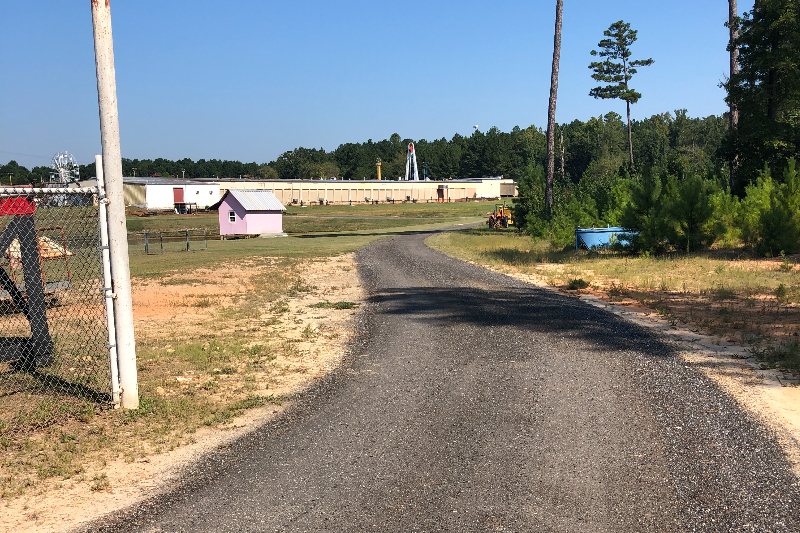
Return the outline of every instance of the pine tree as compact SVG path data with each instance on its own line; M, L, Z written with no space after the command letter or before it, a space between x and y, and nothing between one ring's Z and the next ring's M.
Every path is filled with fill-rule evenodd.
M592 50L591 55L607 58L603 61L590 63L589 68L593 70L592 78L597 81L607 83L592 89L589 94L595 98L610 99L620 99L626 101L629 151L630 163L634 164L632 141L630 105L636 103L642 95L629 87L629 82L639 67L652 65L655 60L651 59L630 61L631 54L630 47L637 39L637 31L630 28L630 24L620 20L612 24L604 33L605 39L601 40L598 45L601 51Z
M741 194L748 183L754 180L766 164L775 176L786 166L788 159L800 153L800 45L800 7L796 0L756 0L752 11L746 14L737 25L738 37L729 45L739 49L739 72L732 74L725 87L728 91L728 103L738 110L738 126L729 134L728 157L738 157L739 163L734 191Z
M545 201L548 212L552 210L553 198L553 187L555 167L554 157L555 145L555 120L557 96L560 58L563 0L557 0L556 5L556 13L554 39L554 48L551 75L551 84L548 111L547 142L547 155Z
M733 77L739 73L738 57L739 53L738 45L736 43L738 36L738 15L737 0L729 0L729 15L728 19L729 37L729 44L728 48L730 56L730 64L729 79ZM730 131L735 131L738 125L738 111L734 102L729 102L729 127ZM735 154L729 159L729 186L732 191L733 188L738 162Z

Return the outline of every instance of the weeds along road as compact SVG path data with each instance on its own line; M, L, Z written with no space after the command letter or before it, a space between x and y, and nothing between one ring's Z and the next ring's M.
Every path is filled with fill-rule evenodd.
M552 532L717 531L799 531L797 480L771 434L737 408L733 401L648 332L595 308L446 257L425 247L423 234L379 240L359 252L360 273L372 296L362 315L363 334L351 360L326 383L307 396L289 418L263 428L197 466L180 488L123 516L128 530L155 531L525 531ZM120 522L99 529L118 532Z

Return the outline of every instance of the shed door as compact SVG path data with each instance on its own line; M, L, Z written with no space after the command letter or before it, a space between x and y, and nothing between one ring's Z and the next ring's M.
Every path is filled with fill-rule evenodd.
M184 190L185 189L176 187L177 188L173 188L174 202L175 203L184 203Z

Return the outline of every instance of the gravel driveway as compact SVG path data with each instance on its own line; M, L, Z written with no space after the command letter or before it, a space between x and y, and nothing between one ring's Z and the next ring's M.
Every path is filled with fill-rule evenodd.
M686 366L667 345L647 331L572 298L560 296L444 256L425 247L425 233L380 240L359 251L360 274L371 296L361 317L360 336L346 365L304 397L290 414L198 464L175 491L121 515L130 530L154 531L522 531L555 532L711 531L800 531L798 483L773 435L737 407L732 399L697 371ZM121 523L113 520L95 531L119 531Z

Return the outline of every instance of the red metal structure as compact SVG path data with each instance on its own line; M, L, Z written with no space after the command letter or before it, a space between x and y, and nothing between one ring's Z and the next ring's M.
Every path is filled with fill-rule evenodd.
M46 366L52 363L53 345L48 326L44 286L38 242L34 219L36 208L35 203L23 197L0 198L0 216L14 216L0 236L0 250L7 251L14 240L18 240L24 280L23 286L18 286L4 269L0 267L0 286L8 293L14 304L26 317L30 325L31 337L0 337L0 361L13 361L26 368L32 368L36 366Z

